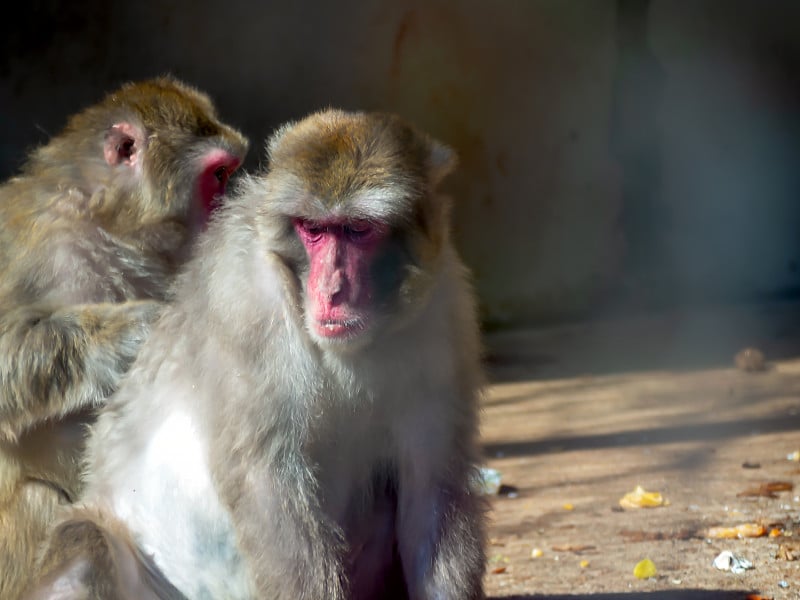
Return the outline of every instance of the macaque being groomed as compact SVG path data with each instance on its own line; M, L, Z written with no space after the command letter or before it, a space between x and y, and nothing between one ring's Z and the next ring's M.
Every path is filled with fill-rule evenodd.
M269 143L270 166L264 175L246 178L213 222L177 287L175 300L163 313L125 381L96 423L89 445L89 481L80 506L58 522L43 552L39 582L30 598L147 598L321 600L401 598L466 600L483 598L484 548L484 502L470 486L479 453L476 440L478 397L483 382L475 310L467 274L450 241L449 203L435 188L455 163L451 151L393 116L328 110L279 129Z
M14 600L30 576L35 552L59 504L74 499L81 490L81 460L87 423L127 370L166 298L179 266L188 258L194 234L204 228L230 177L244 158L248 144L241 134L219 121L208 96L173 79L165 77L122 86L98 104L72 117L63 132L33 153L19 175L0 186L0 599Z

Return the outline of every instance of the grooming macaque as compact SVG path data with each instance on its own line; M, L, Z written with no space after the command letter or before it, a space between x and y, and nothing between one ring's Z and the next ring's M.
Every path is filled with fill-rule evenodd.
M466 272L449 240L449 202L434 190L455 163L450 150L392 116L330 110L279 129L269 143L270 166L264 175L246 178L212 224L176 288L175 299L162 315L121 387L96 423L89 444L89 481L81 503L56 526L45 550L34 598L174 597L173 586L188 598L319 600L403 598L469 600L483 597L484 547L484 501L470 488L477 460L477 399L483 382L475 310Z
M241 134L219 121L207 95L167 77L122 86L98 104L72 117L63 132L32 154L19 175L0 186L0 599L16 599L30 574L34 553L59 503L76 498L81 488L81 463L86 424L129 367L167 295L178 268L188 258L191 240L206 224L233 173L244 158L248 144Z

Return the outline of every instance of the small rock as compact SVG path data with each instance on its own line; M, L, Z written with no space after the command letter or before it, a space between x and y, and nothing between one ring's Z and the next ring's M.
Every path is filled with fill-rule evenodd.
M734 365L740 370L747 372L757 372L766 370L767 365L763 352L753 347L747 347L738 352L734 358Z

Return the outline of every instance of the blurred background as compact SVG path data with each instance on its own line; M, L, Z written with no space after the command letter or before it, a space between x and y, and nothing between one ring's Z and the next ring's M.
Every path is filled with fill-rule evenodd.
M124 81L170 72L212 95L223 119L241 128L253 141L246 167L255 168L263 159L263 141L278 124L326 106L396 111L455 148L460 156L460 170L446 185L456 198L455 233L460 250L474 274L487 332L690 308L752 305L781 307L798 299L800 288L800 2L728 0L411 0L265 1L145 0L133 2L30 0L19 4L0 26L0 177L12 176L29 150L60 130L69 116Z

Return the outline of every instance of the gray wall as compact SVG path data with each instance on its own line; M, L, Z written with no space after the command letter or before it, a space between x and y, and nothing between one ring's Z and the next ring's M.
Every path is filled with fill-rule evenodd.
M262 141L278 123L324 106L394 110L406 116L459 150L461 170L448 184L457 199L456 236L463 255L474 271L487 325L537 323L688 303L745 301L793 294L799 287L800 164L800 2L788 1L698 0L506 0L497 2L424 0L309 2L165 1L61 3L53 0L24 3L19 16L0 25L0 176L13 174L26 150L61 128L66 117L122 81L170 72L206 90L216 99L222 117L243 129L254 142L247 166L253 168L263 159Z

